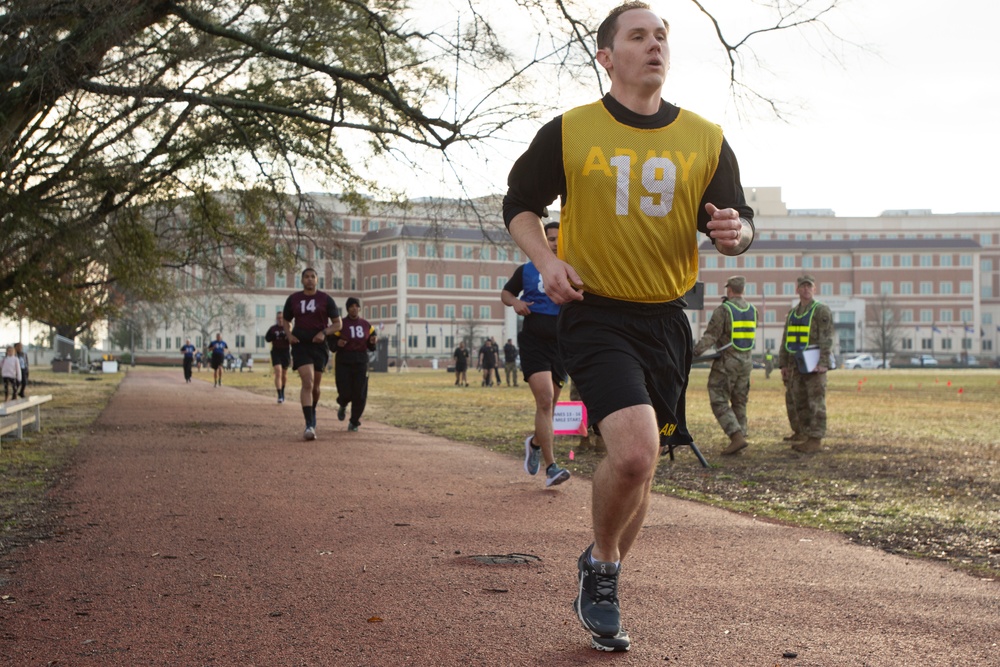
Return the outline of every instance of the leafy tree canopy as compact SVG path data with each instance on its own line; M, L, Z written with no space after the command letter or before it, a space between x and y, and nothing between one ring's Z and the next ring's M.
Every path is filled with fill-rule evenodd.
M279 261L271 225L280 221L289 246L321 219L301 194L301 174L324 174L327 186L358 206L381 185L365 179L361 168L369 158L392 154L405 160L409 150L445 151L456 145L475 145L538 111L518 93L536 77L559 79L563 73L593 77L591 17L583 0L502 0L533 20L525 24L531 53L513 54L486 17L487 0L468 0L450 8L463 18L416 13L402 0L0 0L0 314L34 319L57 326L64 336L81 332L93 322L115 314L125 298L154 301L170 296L177 271L239 276L243 268L234 256ZM789 3L768 1L775 18L770 31L819 20L837 0L824 0L810 13L811 0ZM718 34L731 59L747 42L724 39ZM475 80L470 90L457 90L458 81Z

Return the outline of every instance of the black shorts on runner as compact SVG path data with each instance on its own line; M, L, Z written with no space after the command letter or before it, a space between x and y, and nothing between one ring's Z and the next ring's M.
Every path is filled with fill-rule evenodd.
M214 352L211 356L210 363L212 370L217 369L223 366L225 361L225 356L222 354L214 354Z
M654 409L661 436L671 436L684 421L682 397L691 363L692 335L687 315L677 304L641 304L610 299L587 293L583 300L564 304L559 316L558 327L561 357L587 408L589 424L593 425L618 410L637 405L651 405Z
M564 386L567 380L567 373L560 357L556 334L556 316L533 314L524 319L522 331L518 335L518 346L520 350L522 372L525 382L533 374L541 372L551 372L553 383L560 387Z
M290 349L272 349L270 353L271 363L272 366L280 366L283 368L288 368L291 364L291 358Z
M329 360L329 353L325 342L319 343L303 342L291 346L292 366L293 370L297 370L301 367L311 364L316 372L324 372Z

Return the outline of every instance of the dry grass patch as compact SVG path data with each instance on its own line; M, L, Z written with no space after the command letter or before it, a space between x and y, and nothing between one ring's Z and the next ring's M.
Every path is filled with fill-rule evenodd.
M28 394L52 394L53 400L41 406L42 427L39 433L27 428L23 441L5 435L0 453L0 557L15 547L50 535L54 528L51 508L47 500L47 492L58 480L70 462L80 440L103 409L118 386L124 374L54 374L46 369L31 368Z

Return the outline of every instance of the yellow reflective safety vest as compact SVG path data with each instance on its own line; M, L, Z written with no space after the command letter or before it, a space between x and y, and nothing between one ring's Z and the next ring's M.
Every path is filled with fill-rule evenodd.
M742 310L730 300L724 303L731 316L731 341L734 348L741 351L748 351L754 348L757 319L757 312L755 306L748 304Z
M786 350L793 353L803 350L808 346L811 323L814 313L819 302L814 300L810 307L802 315L796 315L794 307L789 313L787 320L785 346Z

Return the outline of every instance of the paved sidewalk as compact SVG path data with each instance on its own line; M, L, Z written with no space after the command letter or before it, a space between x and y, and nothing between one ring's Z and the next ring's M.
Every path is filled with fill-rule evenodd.
M298 405L202 382L185 384L178 371L132 371L86 439L69 483L58 492L64 529L57 538L14 553L0 586L0 665L105 665L561 666L590 664L720 666L1000 666L1000 584L957 573L940 564L898 558L819 531L781 526L672 498L656 497L636 547L624 566L621 588L624 624L634 640L627 655L594 652L571 609L578 554L589 544L589 481L576 478L552 491L522 471L521 462L474 447L368 422L351 434L330 409L320 409L317 442L302 442L302 417ZM528 564L482 564L473 555L535 555Z

